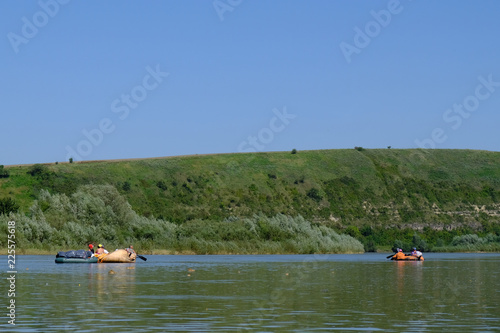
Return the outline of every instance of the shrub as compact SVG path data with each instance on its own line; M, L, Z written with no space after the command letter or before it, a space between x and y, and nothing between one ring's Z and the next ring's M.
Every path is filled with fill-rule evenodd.
M373 235L373 230L371 226L367 225L366 225L362 227L361 231L360 231L363 236L367 237Z
M39 179L47 179L50 177L50 173L47 167L47 166L40 164L33 164L35 165L31 166L27 172L30 175Z
M8 170L4 168L4 165L0 165L0 178L8 178L9 176L10 175Z
M487 243L500 242L500 236L495 235L491 233L489 233L483 238L486 244Z
M161 180L157 182L156 185L158 188L164 191L167 190L167 186L165 182L162 180Z
M118 192L116 188L110 185L86 185L80 187L77 193L81 193L85 194L90 198L99 199L102 203L101 209L105 208L105 210L109 215L109 216L114 218L114 224L124 225L131 221L137 214L132 209L127 200Z
M452 241L451 244L453 246L461 246L476 245L484 243L484 240L481 238L476 234L466 234L468 235L459 236L455 236Z
M125 181L122 186L123 191L126 191L127 192L131 190L131 186L130 182L126 181Z
M308 197L318 202L322 200L322 196L320 195L319 190L315 188L311 188L306 194Z
M161 220L154 219L150 219L136 215L133 218L133 222L131 223L132 237L142 241L147 240L151 240L155 244L161 245L162 247L171 246L171 244L175 242L177 230L178 228L175 224Z
M9 197L10 198L1 198L0 201L0 215L3 214L7 215L12 212L17 212L19 208L19 206L13 199Z
M43 244L50 244L53 235L55 231L42 217L41 219L35 218L30 218L18 213L13 216L9 217L16 221L16 242L20 248L25 248L42 245Z
M292 149L291 154L297 154L297 150L296 149Z
M367 252L376 252L377 249L376 248L375 242L371 236L366 238L363 241L364 251Z
M430 250L425 240L422 239L419 235L415 234L414 234L412 243L413 247L417 248L418 250L423 251L425 252Z
M362 235L360 231L357 226L351 226L353 225L349 226L345 229L344 233L350 236L358 239L361 238Z
M397 252L397 248L399 248L403 250L405 252L407 252L411 250L411 245L398 239L396 240L395 241L393 246L392 249L393 252Z

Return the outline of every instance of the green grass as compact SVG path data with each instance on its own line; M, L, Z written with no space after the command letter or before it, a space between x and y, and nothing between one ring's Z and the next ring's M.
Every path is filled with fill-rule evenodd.
M439 239L447 245L454 236L471 233L500 233L500 152L465 150L378 149L342 149L335 150L299 151L295 154L283 152L176 157L144 160L63 163L47 165L45 173L33 176L28 173L30 166L6 167L10 174L9 178L0 178L0 198L11 197L20 205L21 212L30 216L30 209L43 189L52 194L73 195L82 186L89 184L106 184L115 187L139 216L167 221L179 225L195 220L207 223L220 222L228 218L250 218L258 213L271 218L280 214L293 217L302 216L314 225L327 227L342 233L350 226L364 231L357 238L367 245L368 239L381 246L391 246L396 238L408 242L416 231L430 244L437 244Z

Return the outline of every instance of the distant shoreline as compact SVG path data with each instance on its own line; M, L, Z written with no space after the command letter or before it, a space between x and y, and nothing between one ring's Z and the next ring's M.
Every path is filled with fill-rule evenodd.
M190 255L205 256L208 254L199 254L192 251L175 251L171 250L157 249L157 250L139 251L138 253L142 255ZM17 250L16 256L33 255L51 255L55 256L58 251L54 251L31 249L26 249L22 250L18 249ZM212 255L306 255L308 254L292 253L231 253L221 252L219 253L209 254ZM456 251L431 251L425 253L478 253L476 254L485 253L500 253L499 251L462 251L458 250ZM380 254L381 256L386 255L393 253L390 249L388 250L381 249L376 252L364 252L365 254L368 253ZM362 253L325 253L319 255L324 255L333 254L337 255L354 254L364 254ZM0 251L1 255L7 256L7 249L1 249ZM64 251L69 249L62 249L59 251Z

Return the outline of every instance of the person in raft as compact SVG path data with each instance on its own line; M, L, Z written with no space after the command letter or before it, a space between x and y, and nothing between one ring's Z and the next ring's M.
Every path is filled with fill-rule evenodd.
M405 259L406 255L404 254L402 249L398 248L397 251L397 253L391 258L396 259Z
M94 248L93 244L89 244L88 247L89 247L89 251L93 253L91 254L94 254Z
M126 250L128 254L129 258L134 252L135 254L135 252L132 245L130 245L128 249L127 247Z
M412 257L413 256L419 257L422 256L422 252L418 251L416 251L418 250L414 247L411 253Z
M106 253L104 254L110 253L105 249L104 248L102 244L100 244L99 243L98 248L96 252L96 254L101 254Z

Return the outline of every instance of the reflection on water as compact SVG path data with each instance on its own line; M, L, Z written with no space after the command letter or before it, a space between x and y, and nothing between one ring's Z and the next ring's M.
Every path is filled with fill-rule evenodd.
M259 256L148 256L149 261L132 264L53 264L53 256L23 256L18 259L17 329L26 332L84 331L88 332L117 331L229 331L294 331L299 332L316 330L411 331L494 331L500 329L500 314L496 307L500 302L500 254L427 254L425 262L395 262L386 260L383 254L365 254L361 255ZM0 323L0 329L8 328L5 321ZM4 278L0 287L5 291L6 283Z

